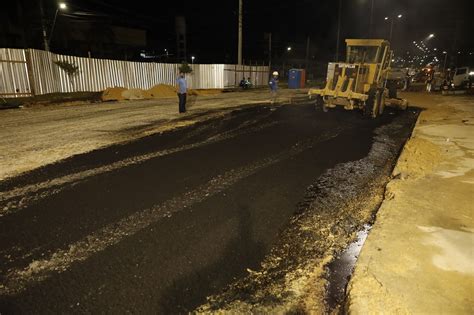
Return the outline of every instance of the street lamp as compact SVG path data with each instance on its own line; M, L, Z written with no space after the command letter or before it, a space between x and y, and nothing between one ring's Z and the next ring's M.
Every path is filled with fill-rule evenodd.
M59 10L66 10L67 8L67 4L62 2L58 4L58 7L55 13L55 14L51 30L48 40L48 47L49 47L53 34L57 18Z
M389 40L391 43L392 38L394 22L395 21L395 15L390 16L392 17L387 16L383 19L387 21L390 20L390 27ZM398 14L396 17L399 19L403 17L403 15L402 14Z
M290 52L292 49L292 47L287 47L287 51Z
M447 56L448 56L447 51L443 51L444 56L445 55L443 68L443 72L447 71L446 70L446 68Z
M192 65L193 63L194 65L195 56L191 56Z

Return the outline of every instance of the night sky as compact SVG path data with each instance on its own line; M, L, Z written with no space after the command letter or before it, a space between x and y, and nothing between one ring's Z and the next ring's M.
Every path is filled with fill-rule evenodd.
M58 27L69 19L80 20L86 23L95 19L103 22L146 29L148 33L148 49L161 50L166 48L172 53L176 51L174 21L175 15L184 15L187 21L188 33L188 53L196 56L200 62L236 62L238 0L178 1L157 1L135 0L131 1L111 0L66 0L69 12L58 20ZM304 58L306 37L311 36L311 54L317 58L328 59L335 51L338 1L296 0L288 1L276 0L270 1L244 0L244 59L258 61L266 60L267 42L263 33L273 32L273 50L276 57L284 53L287 46L293 46L292 52L296 58ZM421 40L431 33L437 34L428 44L441 50L458 51L465 53L474 52L474 8L472 0L375 0L374 37L388 38L389 25L383 17L395 14L403 14L402 18L395 23L392 44L397 53L413 48L412 42ZM367 37L369 30L370 8L371 0L343 0L341 39L350 38ZM43 0L51 13L55 11L56 0Z

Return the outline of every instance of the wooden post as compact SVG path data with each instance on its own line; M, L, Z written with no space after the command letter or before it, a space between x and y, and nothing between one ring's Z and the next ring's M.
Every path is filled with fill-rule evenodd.
M29 49L26 49L25 52L26 65L27 69L28 80L30 87L30 92L32 96L35 96L36 94L35 84L34 77L33 66L32 64L31 53Z

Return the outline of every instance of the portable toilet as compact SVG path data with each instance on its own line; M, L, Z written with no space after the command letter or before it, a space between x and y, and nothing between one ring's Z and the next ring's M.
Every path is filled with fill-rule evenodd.
M305 77L305 70L303 69L291 69L289 70L288 87L291 89L295 89L304 88L306 78Z

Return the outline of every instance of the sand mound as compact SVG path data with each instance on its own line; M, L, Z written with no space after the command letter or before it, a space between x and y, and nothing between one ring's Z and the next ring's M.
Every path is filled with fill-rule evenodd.
M157 98L161 98L176 97L176 89L174 86L162 84L158 84L147 90L139 89L126 89L122 87L107 88L103 93L101 97L102 101L110 101L131 100L135 100Z
M123 100L124 98L122 95L122 94L126 89L122 87L115 87L111 88L107 88L102 94L101 99L103 101L108 101Z
M176 87L169 85L162 84L158 84L147 90L147 91L151 98L160 98L171 97L175 97L177 92Z
M418 178L433 170L441 161L442 157L440 148L436 145L429 141L421 138L414 137L407 142L397 164L394 174L401 173L405 174L411 177Z
M129 89L122 92L122 94L123 98L127 100L132 100L147 99L151 98L150 94L146 91L141 89Z

